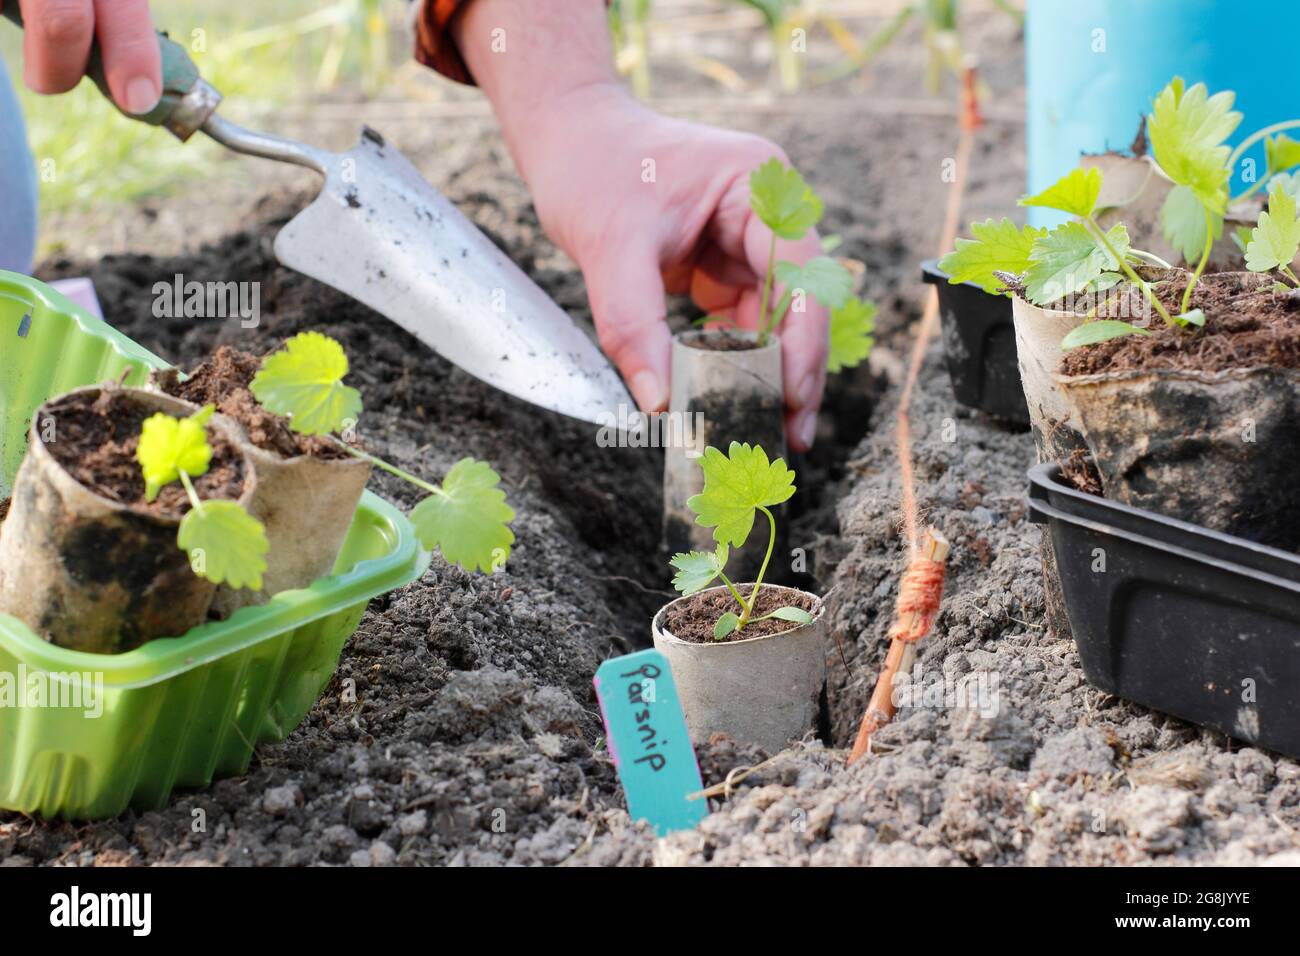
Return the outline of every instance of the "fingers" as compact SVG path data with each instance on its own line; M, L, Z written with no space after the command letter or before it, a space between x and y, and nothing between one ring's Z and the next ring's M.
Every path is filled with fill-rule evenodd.
M816 418L821 402L825 381L829 323L829 312L811 296L807 296L788 312L779 328L785 393L787 441L793 451L802 452L810 448L815 438ZM765 273L771 246L771 233L756 216L750 216L745 226L744 249L751 268L760 275ZM802 264L821 254L820 241L814 231L798 242L778 242L776 260ZM785 290L777 284L771 296L777 302ZM742 302L741 315L746 311Z
M162 91L160 49L146 0L94 0L95 16L95 30L101 49L108 85L114 100L124 111L134 114L147 114L158 104Z
M84 75L94 36L94 15L93 0L22 0L21 9L25 26L23 42L24 82L34 92L46 94L62 93L72 89Z
M734 309L738 303L743 287L738 283L720 282L702 269L696 269L692 275L690 283L690 295L695 304L707 314L717 314Z
M666 409L669 399L671 336L667 325L665 293L656 252L650 245L636 247L619 247L616 253L600 258L591 269L584 266L590 301L601 347L618 368L642 411L657 412Z
M160 52L146 0L21 0L24 26L24 79L29 88L38 93L53 94L65 92L76 86L86 71L94 41L98 39L109 89L116 104L128 113L143 114L155 108L161 96Z
M815 438L817 416L825 386L829 317L825 309L810 302L807 309L801 312L790 311L781 328L782 359L786 404L787 440L794 451L805 452L811 447Z

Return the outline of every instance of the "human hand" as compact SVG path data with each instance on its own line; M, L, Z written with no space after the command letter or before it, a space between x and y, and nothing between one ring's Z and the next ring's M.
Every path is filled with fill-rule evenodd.
M73 89L85 74L93 41L98 40L108 83L114 102L127 113L146 114L158 104L162 89L160 51L147 0L22 0L20 5L24 23L24 83L34 92L53 95ZM19 0L0 0L1 7Z
M664 410L669 398L671 336L666 321L665 292L687 293L710 315L726 316L744 329L757 327L761 279L766 270L772 234L750 209L748 176L772 156L786 160L778 147L760 137L672 119L646 109L617 84L591 84L532 110L525 129L515 128L512 138L518 163L531 188L542 225L553 240L575 260L584 273L601 346L620 369L643 411ZM805 451L812 445L825 379L828 313L809 296L805 311L788 313L781 327L787 439L793 451ZM778 258L801 264L821 253L819 239L812 233L801 242L777 242Z

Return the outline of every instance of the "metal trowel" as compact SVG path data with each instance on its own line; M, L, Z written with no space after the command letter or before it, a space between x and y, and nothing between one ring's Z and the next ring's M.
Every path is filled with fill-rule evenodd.
M325 283L384 315L459 368L518 398L577 419L605 425L618 418L619 406L636 407L617 372L588 336L525 273L419 174L415 167L378 133L364 127L356 147L341 154L242 128L216 114L222 95L203 79L184 48L160 33L164 94L154 112L130 118L165 127L183 142L200 131L233 151L306 167L324 176L324 187L316 199L282 228L274 242L275 257L286 266ZM108 90L97 48L86 71L106 95ZM22 26L16 2L8 0L3 15Z

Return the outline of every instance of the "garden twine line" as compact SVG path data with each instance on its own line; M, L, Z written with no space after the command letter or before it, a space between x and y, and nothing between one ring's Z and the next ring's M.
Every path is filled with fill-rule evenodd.
M892 719L895 709L892 699L894 677L901 670L910 670L916 643L928 633L938 613L943 591L948 543L934 527L927 530L925 555L923 555L909 410L912 398L928 348L937 330L938 310L937 290L931 288L917 331L897 413L896 440L902 489L901 496L904 529L910 559L901 581L887 656L848 759L850 765L868 752L873 734ZM954 247L976 130L982 124L977 93L976 71L973 63L966 63L962 76L960 132L955 160L955 178L949 194L939 244L940 256Z

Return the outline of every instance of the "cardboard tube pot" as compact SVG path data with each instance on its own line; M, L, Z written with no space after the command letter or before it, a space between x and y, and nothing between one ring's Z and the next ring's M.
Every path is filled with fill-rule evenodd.
M784 399L780 345L774 336L763 348L754 348L756 333L731 330L685 331L674 338L672 350L672 386L667 426L660 434L665 450L664 497L664 537L669 553L715 549L712 530L698 525L686 502L703 490L703 474L698 458L709 445L725 452L732 441L761 446L771 460L785 456ZM760 520L743 548L733 549L727 570L734 581L757 578L769 539L765 521Z
M57 441L58 404L72 395L95 395L100 387L79 389L42 405L33 417L27 453L17 473L9 516L0 527L0 613L12 615L58 646L95 653L121 653L158 637L179 637L206 620L216 587L193 572L188 555L176 545L181 517L163 516L107 499L82 485L55 459L42 439L42 423L52 418ZM198 410L192 404L151 391L124 387L121 392L149 410L184 418ZM247 507L257 484L252 463L244 458L244 486L239 502ZM238 437L214 417L208 426L239 448Z
M1300 547L1300 380L1300 371L1273 366L1210 372L1183 370L1128 371L1058 378L1077 409L1108 498L1217 531L1290 550Z
M241 447L252 464L258 480L248 511L264 524L268 540L267 566L261 592L218 586L212 609L222 618L245 606L265 603L281 591L308 587L312 582L331 573L340 552L373 467L369 461L348 456L330 460L304 454L288 458L248 442L243 427L226 418L240 436Z
M1065 458L1074 450L1086 447L1078 428L1077 416L1054 378L1063 357L1061 342L1065 335L1084 321L1084 314L1040 308L1017 295L1013 298L1012 311L1018 365L1039 461L1053 461Z
M1016 295L1011 303L1018 365L1039 462L1064 461L1074 450L1087 448L1078 426L1077 415L1056 382L1055 375L1063 356L1061 341L1066 334L1084 321L1084 315L1072 312L1043 309ZM1050 535L1043 531L1040 540L1040 553L1043 571L1046 625L1052 634L1068 638L1071 633L1059 571Z
M741 742L756 744L771 752L779 751L814 727L826 674L826 608L818 604L812 623L792 626L791 630L763 637L704 644L681 641L665 629L664 622L670 608L694 598L685 596L660 609L651 623L654 647L665 655L671 667L693 743L702 745L713 733L722 732ZM745 595L753 585L737 585ZM800 593L786 587L777 590Z

